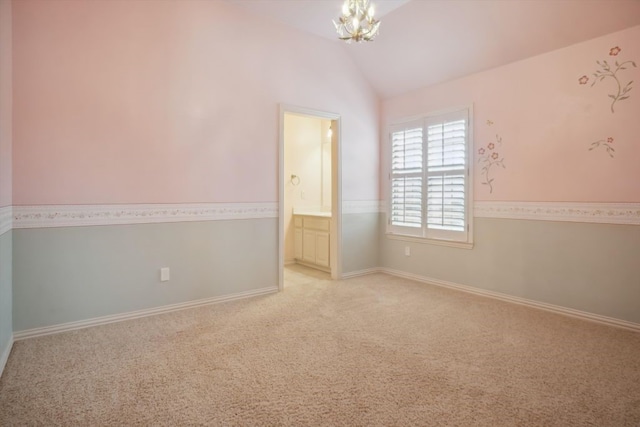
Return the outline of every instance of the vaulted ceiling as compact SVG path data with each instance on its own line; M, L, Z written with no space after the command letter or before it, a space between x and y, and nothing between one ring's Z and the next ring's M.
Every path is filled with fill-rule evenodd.
M379 36L371 43L347 44L337 39L331 20L340 15L342 0L226 0L231 3L262 16L333 41L347 50L377 93L383 99L425 86L439 83L554 50L640 24L640 0L371 0L376 7L376 16L382 20Z

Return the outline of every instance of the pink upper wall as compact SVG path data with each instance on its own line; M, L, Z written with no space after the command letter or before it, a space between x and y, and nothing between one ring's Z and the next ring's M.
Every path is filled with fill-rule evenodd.
M13 90L14 94L13 201L15 205L44 204L242 202L277 201L279 102L342 114L343 198L349 200L378 199L378 100L369 86L338 44L263 21L221 1L145 1L24 0L13 4Z
M627 93L630 98L617 100L612 114L610 95L617 96L619 87L611 75L591 86L599 66L596 62L606 60L611 67L632 60L640 68L640 25L626 30L443 84L426 88L384 101L382 105L383 127L401 118L474 103L474 196L476 200L520 201L615 202L640 202L640 88L635 87ZM496 152L506 168L494 164L490 169L493 191L481 183L486 180L482 172L481 148L485 156ZM640 82L640 69L627 62L625 68L617 72L616 76L623 87L630 81ZM590 78L586 84L579 84L583 74ZM615 150L609 155L605 142ZM502 139L502 145L498 144L497 135ZM610 51L617 46L621 51ZM386 169L383 162L382 177ZM610 145L607 138L614 138Z
M12 204L12 41L11 0L0 0L0 207L9 206Z

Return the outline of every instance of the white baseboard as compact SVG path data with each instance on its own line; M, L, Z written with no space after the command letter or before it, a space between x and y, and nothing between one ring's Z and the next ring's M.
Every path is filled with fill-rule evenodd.
M286 260L284 261L284 265L287 266L291 265L296 264L296 260L294 259L289 259L291 260Z
M50 326L14 332L14 337L15 341L31 338L59 333L96 326L172 312L180 310L230 301L252 297L274 293L278 292L278 287L270 287L260 289L222 296L208 298L192 301L125 313L72 322Z
M564 307L510 295L498 292L486 290L474 287L422 276L397 270L385 268L364 270L359 274L355 274L360 272L348 273L353 277L357 275L368 274L379 272L420 282L465 292L485 297L522 305L547 311L589 321L634 331L640 333L640 324L623 320ZM342 276L347 278L347 274Z
M375 267L377 268L372 268L361 270L345 273L342 274L341 279L348 279L356 277L361 276L378 273L384 271L380 268Z
M0 377L1 377L9 357L14 341L14 336L12 335L9 340L8 344L4 350L2 352L0 356Z

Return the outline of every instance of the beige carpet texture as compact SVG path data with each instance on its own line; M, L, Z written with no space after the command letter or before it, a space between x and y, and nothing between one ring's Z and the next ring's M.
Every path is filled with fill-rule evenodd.
M127 425L300 426L640 426L640 334L517 305L380 274L339 281L328 280L326 274L298 267L287 268L285 292L15 342L0 383L0 426L122 426Z

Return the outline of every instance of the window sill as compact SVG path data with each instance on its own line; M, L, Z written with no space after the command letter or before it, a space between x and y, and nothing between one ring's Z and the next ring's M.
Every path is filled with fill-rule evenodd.
M473 249L474 244L471 242L462 242L446 240L432 239L412 236L389 233L385 233L388 239L405 241L426 244L464 249Z

